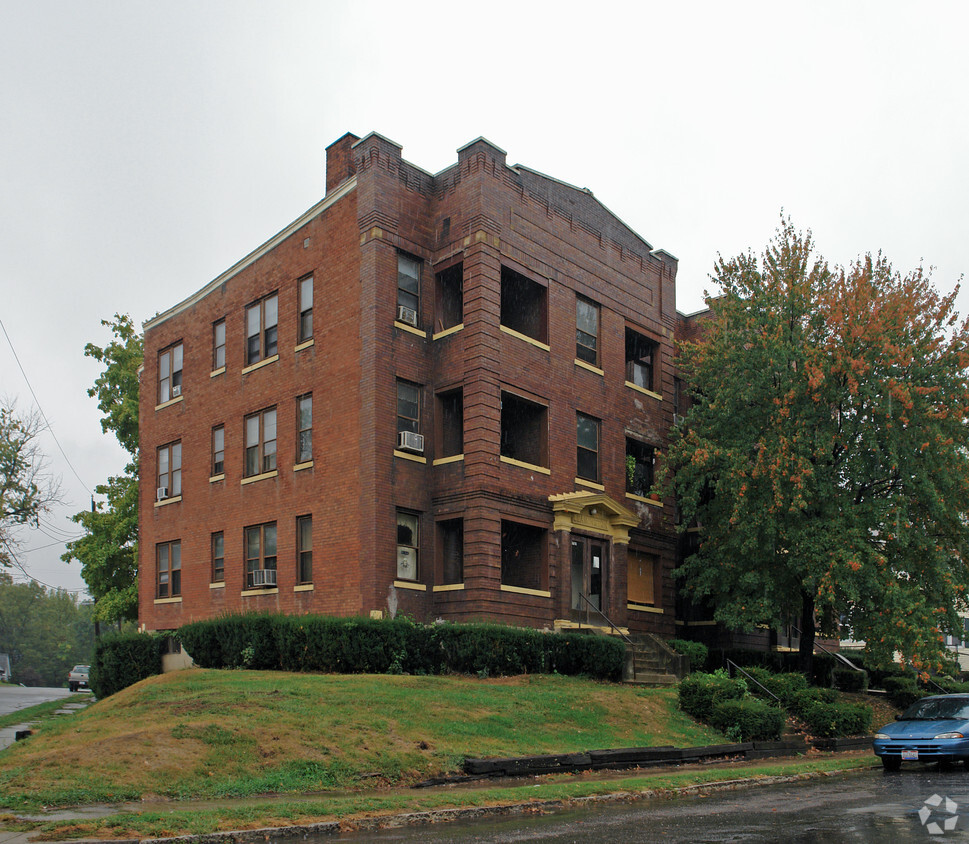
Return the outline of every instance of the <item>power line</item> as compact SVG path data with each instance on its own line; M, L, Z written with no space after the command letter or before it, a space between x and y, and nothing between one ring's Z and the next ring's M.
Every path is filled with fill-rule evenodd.
M68 589L47 583L30 574L17 557L13 549L7 541L0 535L0 542L6 549L8 557L16 567L20 569L26 577L35 582L50 589L75 594L87 594L87 589Z
M25 371L21 363L11 339L0 319L0 327L10 347L16 362L22 374L37 407L46 425L47 429L61 454L74 475L88 493L93 494L90 489L84 482L74 467L60 443L32 387Z

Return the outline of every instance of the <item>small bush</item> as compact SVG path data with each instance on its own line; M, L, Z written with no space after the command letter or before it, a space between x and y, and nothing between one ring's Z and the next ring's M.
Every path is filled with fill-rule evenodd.
M699 672L692 673L680 682L678 688L678 699L680 709L695 718L705 721L709 719L715 704L725 701L743 698L747 693L747 684L741 679L732 679L725 671L720 670L711 674Z
M905 709L915 702L928 694L925 690L919 687L915 678L909 674L904 676L886 676L882 682L892 704L898 708Z
M866 692L868 688L868 675L866 671L856 671L849 668L839 668L834 670L834 686L839 689L846 692Z
M776 697L782 707L788 708L796 695L808 687L806 678L802 674L794 673L784 673L774 674L764 669L752 668L743 669L748 672L760 685L749 683L751 693L757 697L773 702Z
M826 703L818 701L808 705L801 716L805 722L811 734L818 737L837 737L867 734L870 730L872 721L872 709L864 704L838 703Z
M723 700L714 704L708 720L711 726L733 739L740 741L777 740L780 736L786 721L784 710L755 698L740 699Z
M90 667L89 682L92 691L98 699L102 699L145 678L161 673L162 663L162 651L168 634L161 635L144 633L118 634L102 637L96 644L94 657Z
M810 687L796 692L786 706L789 712L796 717L802 718L807 709L815 703L835 703L838 699L838 693L833 689L828 688Z
M705 667L708 654L708 649L706 645L700 642L678 639L674 639L668 643L671 648L678 653L687 657L690 661L690 671L703 671Z

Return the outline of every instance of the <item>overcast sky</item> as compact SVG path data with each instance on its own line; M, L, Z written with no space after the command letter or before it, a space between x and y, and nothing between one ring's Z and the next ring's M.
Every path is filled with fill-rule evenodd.
M934 265L936 286L950 292L969 265L969 118L965 45L969 8L965 3L857 2L489 2L186 2L0 1L0 317L11 343L0 333L0 393L26 411L35 406L28 383L54 431L42 439L66 501L37 531L23 533L19 560L30 575L47 584L81 590L80 565L60 563L64 538L77 534L69 515L88 506L91 490L126 462L113 437L102 435L96 403L85 394L100 369L82 354L85 343L109 341L99 321L126 312L139 324L200 288L317 202L324 194L324 147L346 132L378 132L401 144L405 159L434 174L455 162L457 149L480 135L508 151L508 159L585 188L648 241L678 257L678 307L687 313L699 308L717 256L764 248L784 210L799 228L812 228L819 250L832 262L846 264L861 253L883 249L898 270Z

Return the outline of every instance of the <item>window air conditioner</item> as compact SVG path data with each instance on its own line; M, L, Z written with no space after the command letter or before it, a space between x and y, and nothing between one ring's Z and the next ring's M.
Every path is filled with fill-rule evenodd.
M171 395L173 398L181 395L181 385L173 385L171 388Z
M417 312L413 309L402 306L398 306L397 313L397 320L404 323L416 327L418 323L418 319Z
M276 569L262 569L251 572L252 586L276 586Z
M422 435L407 431L400 431L398 437L398 449L419 453L424 453L424 438Z
M156 490L156 500L160 501L168 498L168 487L158 487Z

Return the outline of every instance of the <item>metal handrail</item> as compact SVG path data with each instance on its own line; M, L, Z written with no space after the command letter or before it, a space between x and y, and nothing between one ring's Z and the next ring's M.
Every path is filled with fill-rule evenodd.
M631 646L633 645L633 641L603 613L590 599L585 593L580 591L578 594L589 606L605 620L612 630L616 632L625 643ZM588 610L587 613L587 625L588 623ZM580 629L582 622L579 621Z
M834 657L852 669L861 672L865 670L857 666L845 656L839 652L835 652L830 650L815 639L813 646L821 650L825 653ZM803 635L802 631L795 625L790 625L792 630L796 631L799 637Z
M781 702L778 696L777 696L755 678L738 665L728 658L726 660L728 665L761 688L765 692L773 698L779 705Z

